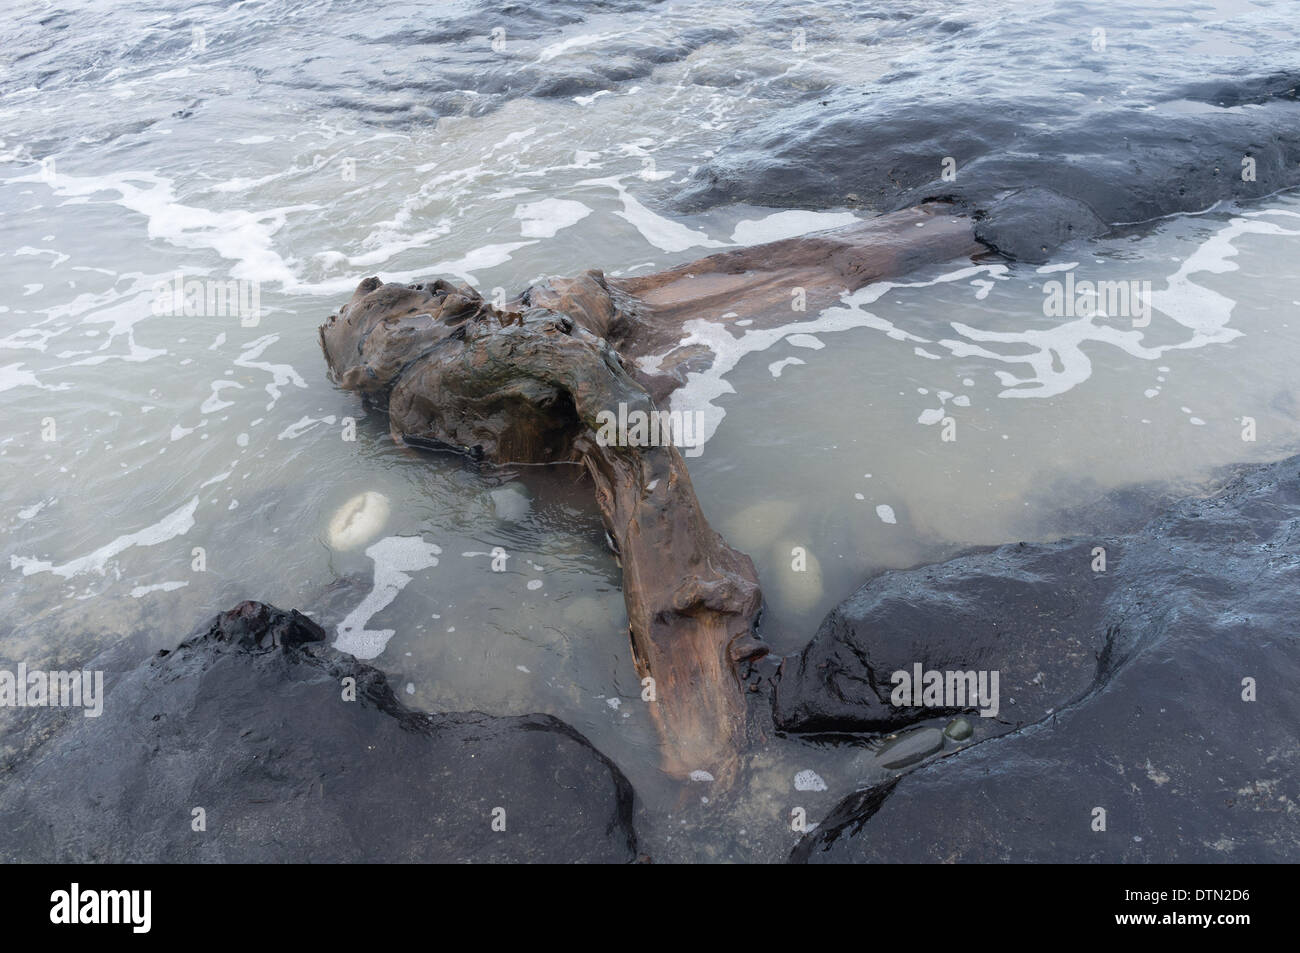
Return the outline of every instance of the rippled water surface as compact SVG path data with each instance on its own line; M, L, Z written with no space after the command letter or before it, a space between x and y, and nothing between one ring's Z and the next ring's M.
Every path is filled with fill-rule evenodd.
M239 3L37 4L0 26L7 68L0 80L0 253L7 281L0 302L0 571L0 656L74 664L127 637L169 648L198 621L247 597L308 611L335 627L396 577L391 600L360 623L389 636L376 660L413 707L550 712L575 725L630 776L643 805L641 825L656 856L775 860L794 840L787 814L798 803L815 818L868 777L864 752L770 740L750 757L737 799L710 803L706 784L683 787L661 776L628 645L620 579L586 483L572 470L490 469L393 445L384 420L327 381L315 329L371 273L390 281L445 276L513 293L538 277L599 267L614 275L650 272L724 248L841 224L866 212L726 206L686 216L670 201L732 134L829 88L883 82L894 97L933 91L937 75L986 76L991 97L1005 82L989 72L1004 53L1033 44L1035 59L1007 67L1047 71L1055 109L1234 71L1282 16L1280 4L1151 5L1121 17L1066 3L1010 26L1021 4L895 3L873 13L856 4L608 3L501 12L475 4ZM1159 220L1062 253L1047 267L963 260L866 288L824 313L791 313L789 326L725 339L716 367L674 396L674 407L703 411L716 430L689 467L707 516L735 547L754 556L767 601L762 633L781 655L799 650L827 611L877 571L940 559L966 546L1124 529L1164 496L1213 487L1227 464L1276 458L1296 446L1300 425L1294 369L1300 359L1300 199L1282 193L1260 203ZM1071 271L1077 279L1149 282L1149 324L1110 314L1047 315L1044 286ZM156 286L177 278L255 287L258 314L158 314ZM384 526L362 547L331 546L328 524L341 505L369 490L390 501ZM1140 69L1123 82L1084 53L1097 17ZM1167 49L1193 24L1199 68ZM815 769L828 790L795 792L793 777ZM420 538L419 554L397 546L365 547L395 537ZM506 573L490 571L494 546L511 554ZM796 546L810 554L809 572L790 570Z

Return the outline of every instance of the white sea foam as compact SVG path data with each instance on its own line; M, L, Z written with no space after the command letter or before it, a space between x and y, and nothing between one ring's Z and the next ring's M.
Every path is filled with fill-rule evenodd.
M24 576L45 572L68 578L86 572L105 573L109 561L134 546L153 546L187 534L195 525L194 517L199 501L197 496L165 516L157 522L136 532L119 536L111 542L87 555L57 566L50 562L31 557L10 556L11 569L21 569Z
M182 248L211 250L234 263L229 274L231 278L279 282L287 289L294 289L298 282L292 268L274 249L274 236L292 212L318 208L311 204L281 207L258 211L235 210L215 211L182 204L176 200L171 180L155 172L131 171L91 176L77 176L62 170L50 183L38 172L6 181L44 183L59 196L86 200L107 194L116 194L115 203L146 218L149 237Z
M70 389L71 385L67 383L53 385L43 384L31 370L24 370L24 362L18 362L0 367L0 392L19 387L28 386L49 391L58 391Z
M575 224L592 213L591 208L580 202L570 200L550 198L531 203L517 205L513 216L521 221L521 235L526 238L552 238L561 230Z
M803 365L807 363L798 357L789 357L773 362L767 366L773 378L777 378L781 377L782 372L786 366Z
M234 401L226 401L219 396L221 391L229 388L242 389L242 385L235 381L223 379L219 379L210 382L211 393L200 406L200 413L205 414L214 413L228 407L233 406Z
M622 175L597 179L584 180L578 185L602 185L613 189L618 195L623 205L623 211L614 213L634 227L648 243L665 252L678 252L694 247L723 247L726 243L712 239L704 233L656 214L639 202L623 184Z
M265 385L265 389L272 399L265 409L271 410L281 395L280 388L292 384L297 387L306 389L307 384L291 365L284 363L276 364L254 360L261 357L267 348L279 340L279 334L268 334L240 347L243 353L232 362L239 367L262 370L272 376L272 381Z
M825 309L815 317L774 328L747 329L738 338L726 323L701 318L684 322L681 346L696 344L706 347L714 356L711 366L702 371L688 373L686 383L670 397L671 410L703 412L703 438L696 447L685 449L684 456L699 456L725 416L725 411L713 401L735 390L725 378L746 355L765 350L793 334L829 333L863 327L880 331L892 339L925 344L929 340L896 327L893 323L865 309L865 305L874 302L894 289L930 287L941 283L965 280L981 274L998 275L1008 270L1004 264L964 266L931 280L918 282L876 282L845 298L842 305Z
M1278 224L1247 216L1233 218L1198 247L1167 280L1167 288L1153 292L1151 306L1194 332L1193 337L1175 347L1198 347L1210 343L1223 343L1239 337L1241 332L1227 326L1236 302L1221 293L1191 280L1193 274L1221 274L1239 269L1233 259L1238 252L1234 242L1244 235L1257 234L1280 236L1300 235L1300 231L1283 228Z
M935 346L958 358L974 357L1017 370L997 369L994 374L1003 386L999 398L1050 398L1071 390L1091 378L1093 364L1085 348L1106 343L1140 360L1156 360L1168 352L1230 342L1242 334L1228 325L1235 301L1194 281L1193 276L1235 271L1236 241L1244 235L1300 236L1300 232L1261 218L1274 214L1297 215L1286 210L1265 210L1233 218L1194 250L1152 295L1152 308L1192 332L1173 343L1147 344L1145 328L1117 326L1106 315L1092 314L1043 328L1038 322L1022 330L995 331L956 321L949 323L956 336L935 340L900 327L869 308L891 292L967 280L978 287L977 298L987 292L986 282L1014 280L1005 264L965 266L925 281L881 281L866 286L812 318L774 328L749 330L737 337L726 323L699 318L683 324L685 335L677 346L702 345L716 355L709 369L691 373L669 400L672 410L703 412L703 440L685 455L698 456L726 414L714 401L735 390L725 378L747 354L766 350L782 339L861 328L877 331L894 340L913 343L916 356L932 360L943 357ZM1077 268L1080 262L1063 262L1039 267L1035 274L1051 274ZM922 414L921 423L935 423L943 415L930 409ZM658 361L642 358L643 368Z
M189 581L169 581L161 583L134 587L130 592L130 597L138 599L150 593L159 591L164 592L174 591L189 585Z
M741 245L755 245L799 236L813 232L848 225L858 221L858 217L850 212L832 212L801 210L778 211L759 219L744 219L735 226L731 238L732 242Z
M315 418L308 416L304 416L294 423L285 428L277 437L278 440L295 439L318 424L322 423L333 426L338 418L334 415L328 415L320 418Z
M403 537L396 536L383 539L368 548L366 553L375 563L373 588L356 608L338 625L334 648L362 659L373 659L382 653L395 630L367 630L366 625L373 616L388 606L411 580L409 573L437 566L441 548L418 537Z
M820 792L828 790L824 780L814 771L809 768L798 772L794 778L794 790L802 792Z
M17 513L19 519L25 521L31 519L41 512L45 507L57 501L54 497L49 499L42 500L30 506L20 509Z
M480 269L496 267L510 260L514 252L521 248L536 244L535 240L485 245L474 249L458 259L441 261L427 269L422 269L409 273L409 278L421 274L449 274L459 278L471 285L477 285L479 281L474 272ZM390 276L389 280L404 280L403 278Z
M587 34L570 37L550 45L543 49L539 55L537 62L543 63L564 55L574 50L590 46L597 45L624 35L624 33L618 32L603 34Z

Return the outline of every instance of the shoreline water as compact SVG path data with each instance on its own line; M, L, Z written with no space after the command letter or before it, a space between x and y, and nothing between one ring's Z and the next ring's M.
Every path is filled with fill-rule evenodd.
M0 80L0 192L9 293L0 304L0 459L12 472L0 517L0 663L67 672L111 646L124 669L174 643L179 629L246 599L303 608L331 634L346 623L407 706L427 711L544 712L571 726L627 774L660 857L725 860L781 856L793 843L787 811L828 818L857 785L889 776L871 747L811 747L758 720L770 743L743 766L744 806L723 811L709 781L682 788L658 770L656 734L628 638L621 565L577 467L501 467L393 446L387 417L328 382L311 334L320 317L366 277L472 285L499 309L517 288L572 307L583 291L546 277L597 266L608 284L685 315L629 363L663 410L703 422L703 444L681 450L700 510L728 544L751 558L766 601L758 630L775 657L755 670L760 681L799 657L823 621L890 571L945 565L975 547L1135 531L1164 506L1217 486L1224 467L1261 464L1296 451L1300 219L1295 54L1286 3L1216 0L1190 11L1143 0L1094 8L901 0L881 14L844 0L732 7L689 0L500 9L474 0L374 9L358 0L177 12L164 0L132 0L109 15L88 6L18 12L0 30L13 59ZM931 197L976 217L976 236L1005 253L904 267L849 294L781 281L738 298L729 268L763 266L764 244L831 228L895 229L900 253L931 225L900 214ZM68 713L18 711L0 750L13 759L46 741ZM890 765L952 747L939 714L890 741ZM1177 772L1156 763L1125 768L1166 792ZM1230 700L1216 697L1168 729L1188 733ZM1266 763L1236 752L1233 770L1267 783ZM999 719L1025 704L1004 678Z
M1064 612L1054 607L1046 608L1039 606L1040 611L1048 613L1040 619L1031 620L1025 630L1030 639L1008 653L1009 645L999 648L1000 657L1009 661L1016 652L1025 652L1027 665L1016 663L1012 666L1020 671L1008 670L1005 674L1012 680L1007 689L1019 697L1019 701L1011 698L1011 705L1019 705L1019 710L1010 716L1012 721L994 714L992 731L984 730L979 717L973 719L977 724L972 738L968 726L965 735L953 734L958 740L943 740L935 727L922 727L933 722L934 714L946 719L953 713L941 706L937 712L915 711L908 707L897 708L894 713L904 719L895 723L893 731L868 723L855 727L851 721L839 730L828 730L825 722L806 722L802 727L791 722L782 707L788 708L790 702L783 697L790 689L784 682L793 680L795 689L806 702L823 703L835 698L834 704L842 706L843 696L838 692L831 694L809 692L801 672L784 672L766 680L753 714L760 714L773 692L777 695L777 727L780 732L790 731L805 735L808 742L823 744L833 738L836 745L849 746L862 753L855 760L859 773L859 792L851 795L827 812L825 830L818 831L821 817L815 815L808 819L808 834L794 848L791 859L800 862L822 859L818 854L827 854L834 860L841 862L849 858L834 853L843 854L846 843L849 850L862 850L867 844L874 860L906 861L941 855L947 850L964 843L965 861L989 860L995 854L1006 859L1002 852L1010 849L1012 858L1028 859L1046 849L1056 851L1048 855L1059 861L1072 858L1058 842L1055 848L1035 842L1032 835L1034 827L1012 822L1006 815L1017 813L1016 796L1004 791L996 807L1004 818L963 816L981 830L992 824L999 825L999 834L992 844L981 849L977 848L978 838L972 840L957 827L950 830L951 825L939 827L940 834L936 840L934 817L923 826L925 837L918 841L915 836L921 832L916 815L927 811L924 800L911 807L908 792L913 786L929 784L931 778L940 777L927 770L940 760L963 766L973 758L982 764L1004 747L1016 750L1035 745L1041 752L1038 757L1049 757L1056 773L1067 772L1076 752L1080 758L1091 757L1090 746L1095 747L1098 740L1094 735L1079 736L1067 734L1062 742L1043 745L1040 738L1058 730L1058 717L1076 712L1105 713L1114 707L1098 699L1115 683L1114 691L1125 691L1119 675L1129 669L1141 669L1146 672L1141 677L1144 691L1153 698L1170 701L1174 698L1169 693L1170 679L1157 674L1160 667L1169 664L1161 649L1162 644L1171 638L1186 640L1188 633L1175 629L1165 632L1160 631L1167 623L1159 623L1160 613L1145 612L1156 625L1149 633L1140 628L1125 633L1126 647L1121 648L1111 634L1104 655L1110 659L1096 673L1098 680L1094 682L1093 657L1071 660L1071 652L1062 653L1060 649L1069 645L1076 634L1082 636L1092 629L1078 617L1081 610L1076 607L1066 608ZM425 715L411 710L400 701L381 672L362 663L347 660L348 656L323 646L327 633L298 613L286 613L254 603L247 603L196 628L191 636L179 648L160 651L150 660L113 673L112 685L105 704L105 728L82 728L82 718L54 725L52 731L40 745L10 766L14 779L22 783L7 786L4 794L0 796L0 816L9 817L12 822L6 824L7 835L0 843L0 852L9 862L53 859L40 836L36 836L29 814L34 811L77 814L69 805L60 803L71 793L58 794L52 789L46 789L39 810L31 799L40 785L34 780L37 776L64 777L74 770L84 773L86 769L76 768L76 764L86 753L122 745L143 751L133 739L148 728L150 722L144 717L147 711L162 709L161 718L175 718L183 713L181 709L168 710L175 700L167 701L152 696L160 689L149 689L149 695L135 698L145 684L157 679L166 667L181 664L197 670L219 671L219 667L233 664L221 660L242 657L262 660L255 663L266 671L258 677L260 683L251 697L246 689L231 693L220 687L222 680L244 678L233 671L228 674L201 679L190 678L177 681L175 675L166 677L177 684L205 685L198 691L209 693L211 697L205 704L227 705L240 698L274 712L277 706L289 705L285 712L297 710L298 702L285 693L285 687L302 679L292 671L305 663L312 666L320 664L316 659L326 661L332 674L328 684L334 685L333 694L342 686L342 698L347 701L349 679L369 698L391 717L400 719L455 719L475 718L499 721L504 724L511 720L476 714L466 715L453 713ZM1094 576L1094 569L1089 567L1089 557L1094 551L1094 543L1102 542L1113 552L1113 561L1107 571L1113 575L1117 570L1132 577L1165 573L1182 574L1184 570L1180 556L1176 555L1165 565L1139 549L1141 544L1132 542L1141 539L1142 533L1125 536L1097 538L1083 542L1071 541L1054 544L1035 545L1028 550L1025 543L1010 544L996 549L983 548L940 564L918 567L914 570L888 573L865 582L860 590L836 612L857 612L850 605L876 606L868 611L885 611L885 619L893 619L882 627L877 619L854 624L866 624L869 634L896 629L905 634L913 623L906 621L907 614L925 605L928 598L939 612L947 611L940 607L948 597L935 595L942 592L942 584L930 596L891 608L871 591L882 588L897 587L902 579L913 578L922 586L936 586L935 579L949 576L956 587L969 587L972 593L978 593L978 601L971 601L963 611L972 612L974 617L1010 612L1009 619L1022 610L1012 601L1003 604L986 589L990 582L1005 588L1008 595L1021 585L1025 576L1014 565L1019 560L1037 561L1041 566L1057 564L1056 572ZM1174 539L1182 537L1188 531L1180 526L1179 520L1193 523L1212 522L1215 526L1198 526L1193 530L1200 535L1209 555L1228 573L1258 574L1261 570L1248 562L1255 556L1245 554L1249 550L1258 553L1262 548L1252 545L1243 547L1236 536L1243 514L1250 514L1246 519L1252 522L1252 539L1266 539L1271 532L1284 531L1292 512L1300 512L1300 456L1294 456L1273 464L1240 468L1239 474L1224 488L1208 497L1186 499L1170 508L1150 523L1146 532ZM96 814L100 821L92 828L87 826L74 842L79 843L87 850L107 851L99 857L117 856L126 844L138 844L143 851L121 853L121 859L147 862L167 859L180 860L190 855L197 845L188 836L176 831L169 833L164 829L154 830L159 824L165 825L165 819L147 811L142 812L113 795L108 803L116 805L105 815L102 809ZM648 812L635 786L619 772L614 798L607 808L621 817L632 848L623 860L684 860L693 858L691 852L683 854L672 843L672 838ZM867 652L895 652L898 648L940 653L927 658L959 658L968 659L986 657L980 643L979 624L966 620L960 626L961 637L954 641L948 636L936 635L926 647L926 636L921 634L921 641L908 643L906 638L892 650L872 635L872 646ZM764 823L762 805L746 805L747 794L744 784L729 796L726 792L715 792L710 778L681 782L683 789L710 790L715 801L722 814L707 821L702 818L692 821L688 830L694 830L696 823L703 823L706 829L720 820L724 823ZM318 854L322 846L317 838L307 840L291 838L273 848L268 845L256 848L252 843L226 845L228 850L252 850L252 853L238 855L259 862L301 861ZM138 787L142 778L152 777L158 769L150 765L154 755L146 754L139 758L120 764L112 763L100 768L98 783L107 794L120 784ZM481 841L481 845L470 847L476 840L466 842L456 832L462 830L459 825L441 828L440 833L427 848L434 852L423 859L460 860L471 859L478 855L457 851L485 851L495 855L490 839ZM1283 860L1295 846L1285 844L1285 838L1274 845L1271 852L1259 853L1260 843L1251 838L1253 846L1248 846L1243 839L1255 833L1254 821L1229 823L1220 818L1220 827L1216 828L1219 843L1236 843L1236 849L1246 848L1259 859ZM232 738L215 743L210 739L196 742L189 757L193 770L206 772L213 763L232 762L238 765L247 755L239 753L240 744ZM571 861L579 858L574 852L577 842L570 839L567 846L548 841L542 831L555 829L555 825L542 820L543 814L533 819L542 826L533 828L534 838L525 849L533 858L554 861ZM906 821L889 821L890 846L883 846L858 833L864 824L888 805L892 811L895 800L904 805ZM260 787L271 802L281 801L251 776L243 776L244 768L238 768L237 773L224 778L222 785L214 790L223 801L232 798L237 801L247 796L243 789L243 785L250 785L249 790ZM412 801L398 800L388 803L389 819L395 821L393 829L400 832L406 825L405 814L422 815L423 795ZM394 840L389 836L375 840L367 849L376 861L391 860L410 851L413 845L403 845ZM1282 577L1261 589L1258 575L1254 603L1256 611L1272 604L1275 612L1281 604L1271 595L1272 587L1289 592L1290 581ZM1148 815L1141 826L1134 828L1130 822L1129 829L1143 831L1146 835L1132 838L1140 844L1144 840L1158 842L1153 848L1142 848L1137 851L1145 856L1149 850L1161 851L1158 815ZM746 761L741 774L746 780L762 776L763 745L775 743L756 741L754 747L746 751ZM1241 736L1232 732L1286 731L1280 722L1252 722L1254 727L1247 729L1243 723L1225 735L1220 731L1215 734L1222 741L1231 737L1233 746L1244 744ZM829 618L824 621L818 634L804 648L804 655L826 650L817 646L831 634L837 639L845 637L840 624ZM1190 841L1183 844L1176 856L1183 861L1219 860L1213 849L1208 853ZM1121 840L1118 846L1110 842L1089 841L1085 835L1071 850L1085 851L1072 859L1081 861L1098 847L1128 851ZM817 792L826 790L826 784L816 771L804 771L802 784L796 778L796 790ZM931 748L918 749L917 754L900 759L898 753L910 739L928 738L931 733L938 739ZM1215 623L1211 622L1193 637L1202 640L1202 654L1223 635L1222 631L1216 631ZM542 810L559 812L558 816L572 816L573 805L568 802L569 793ZM1170 769L1171 763L1159 761L1159 770L1148 761L1147 776L1155 779L1155 790L1166 784L1160 769ZM304 778L313 776L314 772L329 771L326 763L316 764L310 758L293 770L303 772ZM1090 597L1099 604L1112 597L1106 593L1130 588L1130 584L1120 581ZM1212 773L1222 770L1222 758L1227 755L1212 748L1213 757L1204 763L1203 769ZM1272 656L1272 664L1282 663L1294 665L1296 661L1294 654L1287 654L1284 646L1278 645ZM1062 582L1047 575L1035 582L1045 594L1062 586ZM1041 772L1045 769L1040 766L1025 767L1013 758L1002 765L1002 770ZM477 784L498 785L505 783L505 774L497 775L480 773ZM765 848L766 852L748 859L768 862L778 859L780 849L772 845ZM1049 680L1044 681L1041 670L1032 681L1027 676L1038 665L1057 666ZM548 722L588 746L588 742L570 727L553 718ZM965 779L969 773L962 768L949 767L942 776L950 782L955 778ZM1217 665L1219 660L1232 657L1213 654L1196 661L1197 665ZM1180 788L1182 798L1200 790L1187 777ZM274 658L281 652L288 653L288 667L279 662L267 669L265 660ZM462 783L456 783L457 797L475 798L473 786L465 788ZM887 741L883 748L876 746L858 747L865 739L883 737ZM1136 750L1153 743L1150 738L1130 739L1130 743ZM1062 620L1075 628L1064 631L1048 627L1051 623L1043 620L1054 620L1058 626ZM295 655L299 647L322 644L320 649L307 649L308 655L300 658ZM597 795L594 791L582 796L597 798L588 809L605 810L596 806L605 795ZM1155 593L1161 590L1147 583L1138 588L1139 593ZM91 745L82 737L86 731L100 731ZM242 722L244 716L232 712L227 717L236 725ZM1190 763L1180 763L1178 770L1185 773L1197 769ZM114 691L120 691L127 702L122 705L115 704ZM1033 792L1021 795L1037 804L1042 797ZM597 757L613 771L619 771L612 763L596 752ZM1076 561L1071 554L1082 547L1086 557ZM309 734L320 735L322 729L303 726ZM1179 655L1184 661L1197 658L1197 652ZM1224 536L1218 527L1231 528L1235 535ZM1238 637L1249 632L1251 627L1238 627ZM1188 815L1185 810L1178 816L1184 819L1176 823L1186 824ZM1176 683L1187 676L1181 673L1171 677ZM1054 698L1060 707L1043 707ZM1166 738L1166 746L1177 743L1177 738ZM1285 677L1285 667L1271 671ZM529 719L546 719L550 716L528 715ZM201 723L193 722L195 730L205 731ZM324 689L326 699L333 697L327 685ZM62 860L75 862L76 856L70 854ZM281 800L288 806L294 799L287 796ZM1041 698L1032 697L1036 687L1042 694ZM359 855L340 855L338 859L355 858ZM980 581L979 572L989 573L984 581ZM1009 634L1004 631L997 637L1004 641ZM1076 675L1066 675L1072 666L1076 668ZM274 743L277 734L273 733L266 738ZM1294 570L1282 568L1283 577ZM145 797L146 803L152 803L153 794ZM280 717L268 713L267 717L275 721ZM920 851L907 845L924 845ZM885 697L890 694L886 685L882 690ZM973 707L971 712L977 715L984 713ZM940 797L951 798L952 793L941 793ZM1245 555L1247 562L1234 566ZM878 830L877 824L866 828L870 831ZM327 702L325 711L334 706L333 702ZM853 826L853 833L845 833L848 826ZM184 662L173 663L172 655ZM918 631L933 632L938 630L926 628ZM984 768L972 767L975 772L982 772ZM345 678L339 678L345 671L351 673ZM1204 569L1212 571L1209 565L1202 563ZM1162 855L1158 853L1148 859L1157 859ZM326 735L341 729L328 729ZM952 711L967 710L965 705ZM228 752L224 745L235 745ZM764 837L757 840L767 842L771 839ZM1165 859L1173 859L1175 855L1170 853ZM1165 592L1166 596L1172 598L1173 592ZM151 787L162 781L149 782ZM1251 671L1266 671L1252 667ZM923 797L931 797L927 790ZM1035 571L1040 574L1044 571L1040 568ZM1202 589L1206 583L1197 583ZM322 715L328 719L336 716ZM395 766L384 770L396 770ZM1063 586L1068 591L1069 583Z

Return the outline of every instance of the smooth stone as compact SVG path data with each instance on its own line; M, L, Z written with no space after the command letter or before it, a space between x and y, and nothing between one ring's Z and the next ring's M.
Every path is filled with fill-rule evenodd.
M390 512L390 505L387 497L375 491L366 491L351 498L336 511L330 521L328 529L328 542L331 548L337 551L353 550L378 536L387 522Z
M498 519L510 522L521 522L528 517L531 507L531 503L528 493L523 487L513 484L492 490L489 495L492 500L495 513Z
M877 753L876 760L883 768L894 769L908 767L941 750L943 746L943 734L939 729L926 727L903 735Z
M748 506L724 522L725 536L744 552L757 552L775 543L790 524L799 509L795 503L780 501L767 501Z
M807 545L790 538L774 546L773 561L777 568L771 578L764 580L770 592L774 592L777 601L785 609L800 612L807 612L815 608L824 596L824 585L820 563ZM806 551L803 557L804 569L800 572L792 568L795 557L791 550L800 545Z
M955 741L963 741L969 739L973 734L973 726L969 720L963 717L958 717L951 720L944 728L943 733L949 738Z

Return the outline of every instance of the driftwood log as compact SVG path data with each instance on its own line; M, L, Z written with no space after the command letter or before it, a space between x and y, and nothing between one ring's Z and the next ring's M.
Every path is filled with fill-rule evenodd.
M320 329L320 340L334 381L387 409L393 439L413 446L456 450L493 464L581 463L594 481L598 506L621 561L632 646L639 674L655 679L653 715L660 734L663 769L678 778L703 770L724 784L734 776L747 725L742 666L767 652L755 629L762 601L753 562L713 531L701 511L685 464L676 446L619 446L597 439L601 411L651 411L712 356L700 347L679 347L685 321L698 318L752 321L755 328L791 323L791 288L803 288L809 310L832 304L844 293L924 264L979 253L968 221L947 215L939 206L925 206L831 231L720 253L668 271L638 278L608 279L599 271L538 283L498 310L471 288L441 280L411 286L365 279L345 306Z

